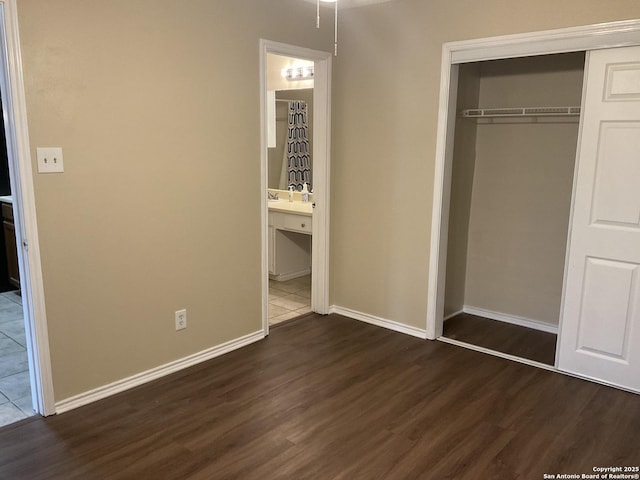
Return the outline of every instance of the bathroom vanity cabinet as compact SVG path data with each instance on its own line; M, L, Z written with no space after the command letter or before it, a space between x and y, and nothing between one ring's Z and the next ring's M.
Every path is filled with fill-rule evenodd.
M288 211L289 205L280 204L278 208L270 208L268 228L269 238L269 270L270 278L279 281L283 281L309 274L311 270L311 251L312 217L310 212Z
M13 212L13 204L2 200L0 203L2 211L3 225L5 240L5 245L8 275L8 283L20 290L20 282L15 231Z

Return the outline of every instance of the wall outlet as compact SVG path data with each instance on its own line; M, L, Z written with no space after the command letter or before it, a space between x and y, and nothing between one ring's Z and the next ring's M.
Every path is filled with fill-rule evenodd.
M175 312L175 327L176 331L182 330L187 328L187 313L186 309L182 309Z

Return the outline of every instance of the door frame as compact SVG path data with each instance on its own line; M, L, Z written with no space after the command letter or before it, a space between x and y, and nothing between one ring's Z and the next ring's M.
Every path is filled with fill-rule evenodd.
M331 97L332 53L261 39L260 44L260 61L261 175L260 189L261 199L262 311L263 332L267 336L269 331L268 312L269 284L268 253L268 217L267 186L268 162L267 137L267 81L266 62L268 53L314 61L314 77L313 100L314 104L313 123L313 190L314 208L312 218L312 273L311 310L321 314L329 314L329 213L330 179L331 125Z
M443 323L450 191L456 104L458 64L471 62L581 51L628 46L640 44L640 20L628 20L584 26L447 43L443 44L434 180L434 190L432 214L426 328L428 339L437 339L443 335ZM561 311L564 305L564 287L567 271L566 254ZM572 193L569 226L573 219L574 197ZM566 245L569 249L570 237Z
M0 0L0 87L5 114L4 119L11 186L14 203L13 207L25 326L33 406L35 411L43 416L55 414L55 406L45 305L36 215L36 209L23 77L16 0Z

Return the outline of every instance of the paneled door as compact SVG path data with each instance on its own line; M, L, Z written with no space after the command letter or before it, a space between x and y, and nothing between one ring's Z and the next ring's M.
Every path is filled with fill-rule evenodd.
M558 369L570 372L640 392L640 47L627 47L588 52L581 136L578 151L578 162L563 308L560 331Z

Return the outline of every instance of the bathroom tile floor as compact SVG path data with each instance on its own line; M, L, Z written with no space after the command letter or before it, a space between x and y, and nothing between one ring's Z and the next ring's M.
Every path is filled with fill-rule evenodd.
M305 314L311 312L311 274L286 281L281 282L269 279L269 304L268 308L269 320L269 324L273 325Z
M28 417L35 414L32 408L31 392L26 345L26 339L22 307L22 298L15 292L0 293L0 427Z

